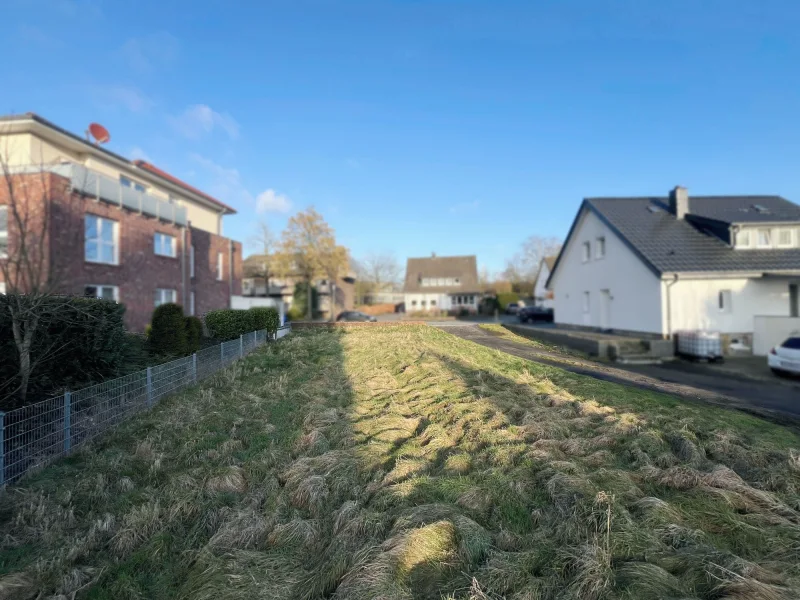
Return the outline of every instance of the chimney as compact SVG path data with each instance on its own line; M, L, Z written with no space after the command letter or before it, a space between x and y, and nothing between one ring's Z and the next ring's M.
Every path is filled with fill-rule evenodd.
M675 215L677 219L684 219L687 214L689 214L689 198L687 188L680 186L676 186L669 194L669 203L670 211Z

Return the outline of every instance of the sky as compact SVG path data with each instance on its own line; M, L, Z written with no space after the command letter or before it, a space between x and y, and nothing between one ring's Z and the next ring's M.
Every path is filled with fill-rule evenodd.
M664 194L677 184L688 186L690 194L775 193L800 202L800 4L794 0L574 0L482 1L460 0L195 1L1 0L0 49L9 60L0 61L0 113L34 112L78 134L96 120L112 133L108 148L129 158L143 158L234 206L239 214L225 219L225 234L247 244L261 219L278 235L292 213L314 205L355 258L389 251L402 263L410 256L476 254L480 265L497 272L529 235L565 237L583 196Z

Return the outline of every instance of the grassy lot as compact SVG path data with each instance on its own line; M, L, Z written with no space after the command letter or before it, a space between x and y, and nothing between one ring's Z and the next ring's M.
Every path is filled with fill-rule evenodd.
M800 439L791 431L746 415L593 380L505 355L424 326L398 326L296 334L251 356L202 387L170 399L93 448L50 467L0 496L0 598L183 598L221 600L238 598L431 599L786 599L800 596Z

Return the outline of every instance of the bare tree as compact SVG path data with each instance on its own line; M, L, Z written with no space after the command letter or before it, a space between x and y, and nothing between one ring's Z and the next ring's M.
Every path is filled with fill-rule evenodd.
M522 281L534 281L542 259L547 256L556 255L560 252L562 244L560 238L552 237L531 236L523 242L521 250L506 262L506 268L503 273L503 277L512 283Z
M270 279L274 271L276 239L266 221L263 220L256 223L255 232L248 240L248 244L258 253L260 258L253 267L252 276L264 278L265 282L267 295L269 294Z
M401 268L399 263L394 255L390 253L371 253L364 258L360 263L366 280L372 284L377 291L382 291L383 286L387 284L397 284L400 278Z
M55 305L51 300L54 294L63 293L66 263L52 248L55 217L60 217L57 233L63 244L79 244L80 238L73 225L76 211L72 205L80 201L66 189L59 189L57 181L45 164L20 166L12 163L7 144L0 153L0 227L4 232L4 243L0 248L0 275L5 285L6 297L2 305L10 320L12 336L18 359L18 376L12 381L3 382L0 386L5 395L15 395L19 404L25 403L32 374L40 363L55 357L70 342L49 334L46 343L36 345L35 357L33 351L39 333L46 329L54 311L64 310L64 305Z

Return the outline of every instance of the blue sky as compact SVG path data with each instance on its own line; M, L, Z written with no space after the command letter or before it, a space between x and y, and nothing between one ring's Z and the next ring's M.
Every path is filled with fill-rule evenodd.
M112 131L111 149L129 157L142 157L232 204L240 213L226 222L226 234L246 242L259 218L279 232L292 212L313 204L335 228L340 242L350 247L354 256L390 251L400 259L429 254L477 254L479 263L497 271L528 235L564 236L583 196L662 194L677 183L688 186L691 194L776 193L800 201L800 4L794 1L682 0L586 0L503 2L396 0L247 2L197 1L4 0L0 44L6 60L0 61L0 113L34 111L77 133L96 120Z

